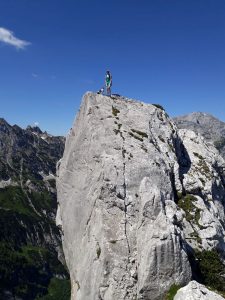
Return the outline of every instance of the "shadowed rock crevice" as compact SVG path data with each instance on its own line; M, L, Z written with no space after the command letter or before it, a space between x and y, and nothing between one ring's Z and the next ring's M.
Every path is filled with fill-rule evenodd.
M179 178L182 185L183 191L181 192L184 192L183 181L185 173L186 174L187 174L191 167L191 161L188 152L179 136L176 136L175 143L175 151L177 159L179 166Z

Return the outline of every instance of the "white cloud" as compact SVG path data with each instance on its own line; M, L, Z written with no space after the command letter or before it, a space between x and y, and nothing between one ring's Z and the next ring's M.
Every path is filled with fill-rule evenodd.
M9 45L16 47L18 49L26 49L24 48L32 43L16 38L13 32L5 28L1 27L0 28L0 42L2 42Z
M34 122L34 126L37 126L35 127L39 126L39 122Z

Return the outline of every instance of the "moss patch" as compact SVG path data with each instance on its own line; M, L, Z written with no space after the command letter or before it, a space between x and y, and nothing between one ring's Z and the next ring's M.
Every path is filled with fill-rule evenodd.
M202 243L202 241L197 232L194 230L190 235L191 238L195 240L197 240L195 241L199 244L199 248Z
M201 160L204 158L199 154L195 152L192 153Z
M209 168L204 159L201 159L198 164L199 171L204 175L205 175L207 179L211 179L211 173Z
M179 195L182 197L178 199L178 206L184 210L186 214L186 220L191 223L195 223L200 227L201 225L199 224L200 214L201 210L194 205L194 201L195 203L197 200L195 196L188 194L184 196Z
M209 168L205 160L199 153L193 152L193 153L199 160L197 169L204 175L205 175L207 179L211 179L211 173ZM201 178L200 180L202 181ZM204 186L204 183L203 184Z
M166 295L165 300L173 300L175 295L176 295L177 291L182 287L179 285L173 284L170 288Z
M129 132L128 133L129 135L138 140L142 142L143 142L143 138L139 136L134 134L135 133Z
M116 108L117 107L112 106L112 115L116 117L117 117L117 116L120 112L121 111Z
M137 134L143 138L148 138L148 137L147 133L134 129L131 129L132 132L136 134Z

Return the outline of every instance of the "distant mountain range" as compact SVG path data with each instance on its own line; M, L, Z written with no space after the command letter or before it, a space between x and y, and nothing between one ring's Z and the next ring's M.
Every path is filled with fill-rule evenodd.
M70 295L70 286L68 274L63 264L64 259L61 244L61 239L59 229L55 224L56 207L57 205L55 181L56 168L56 164L63 154L65 141L63 137L55 137L41 131L40 128L28 126L25 130L16 125L11 126L4 119L0 119L0 299L41 299L45 300L56 299L69 299Z
M202 135L208 142L212 142L214 145L219 151L221 155L225 158L225 122L223 122L219 120L213 116L209 114L200 112L196 112L183 116L175 117L174 120L178 128L183 129L189 129L194 131Z

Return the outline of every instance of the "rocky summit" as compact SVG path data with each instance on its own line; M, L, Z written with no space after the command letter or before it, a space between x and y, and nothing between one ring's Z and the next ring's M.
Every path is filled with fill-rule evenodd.
M225 201L225 162L215 147L207 142L202 136L190 130L184 129L179 130L160 105L153 105L134 100L116 96L108 97L87 92L84 96L73 126L67 138L63 157L58 164L57 188L58 198L57 225L61 228L64 252L71 279L72 291L71 300L133 300L137 299L154 300L172 299L178 289L195 280L225 294L225 271L224 264L225 245L224 241L225 231L224 205Z
M64 148L64 137L54 137L42 131L37 127L30 127L23 129L16 125L12 126L3 119L0 119L0 299L8 300L57 299L69 299L70 287L67 271L63 265L64 259L62 251L60 231L55 224L56 206L57 208L55 181L56 163L62 156ZM65 298L60 298L60 294L63 289Z

